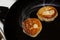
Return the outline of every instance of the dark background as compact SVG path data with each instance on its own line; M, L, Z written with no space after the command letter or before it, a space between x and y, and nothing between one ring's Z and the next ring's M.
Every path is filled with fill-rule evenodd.
M34 14L35 13L37 12L38 8L41 8L42 6L38 7L38 8L36 8L36 10L33 9L35 11L31 12L31 14L29 14L30 11L29 12L26 12L24 13L24 15L22 16L22 12L25 12L23 10L25 10L25 8L29 6L30 7L31 6L31 7L38 4L42 4L43 0L23 0L22 1L20 0L20 1L18 1L11 8L9 11L6 18L6 21L5 21L4 30L5 30L5 36L6 36L7 40L59 40L60 38L59 36L60 36L60 7L54 6L57 10L58 11L58 17L53 22L43 22L41 20L43 28L40 34L36 37L35 38L32 38L33 37L27 36L26 34L23 33L23 31L22 31L21 21L29 17L32 18L31 17L36 17L37 18L37 16ZM59 3L60 1L56 0L53 2L53 4L57 4L60 5L60 3ZM45 3L50 3L52 0L46 0ZM25 18L23 18L24 17L24 15L27 15L28 14L28 17L27 16L25 16ZM28 8L27 10L30 9ZM33 13L33 14L32 14Z

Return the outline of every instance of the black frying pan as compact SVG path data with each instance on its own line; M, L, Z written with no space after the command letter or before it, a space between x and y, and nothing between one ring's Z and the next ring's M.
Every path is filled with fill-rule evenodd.
M43 5L42 6L43 3L43 1L41 0L33 0L35 1L29 0L31 1L27 0L20 1L22 0L18 1L12 6L7 15L5 23L5 29L4 29L5 31L5 35L7 39L8 40L52 40L57 39L58 40L60 35L59 31L60 33L60 26L59 28L60 24L59 26L60 22L60 8L59 1L56 0L51 3L49 3L53 0L48 0L50 1L46 0L45 2L47 4L43 6L45 6L48 5L54 6L58 11L58 17L52 22L42 22L41 20L43 28L41 32L37 37L33 38L23 33L22 26L21 25L22 21L23 21L28 18L37 18L36 13L40 7L41 8ZM41 6L37 6L37 5L41 5ZM55 5L53 5L53 4L54 4ZM56 5L57 5L57 6L56 7Z

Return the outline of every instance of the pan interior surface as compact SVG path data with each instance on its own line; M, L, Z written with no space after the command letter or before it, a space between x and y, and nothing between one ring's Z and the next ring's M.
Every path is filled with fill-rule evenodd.
M58 11L58 17L53 22L43 22L41 21L43 26L43 28L41 32L37 37L33 38L32 37L28 36L27 35L23 33L23 31L22 31L22 26L21 26L22 21L24 21L25 19L27 19L27 18L39 18L36 16L36 14L39 8L43 7L43 6L39 6L38 8L37 6L33 6L38 4L41 4L39 0L36 1L34 1L34 4L33 1L30 0L30 1L26 1L24 0L24 2L23 1L18 1L13 5L9 11L6 18L6 21L4 26L6 27L4 29L5 30L5 35L6 35L7 40L12 40L13 39L13 40L27 40L28 38L29 40L52 40L53 39L54 40L54 39L60 39L59 37L60 33L59 32L60 31L60 28L59 27L60 25L59 24L60 24L60 14L59 13L60 13L60 7L59 6L55 6L53 5L57 10ZM58 4L59 5L58 1L56 0L56 1L55 0L53 4ZM46 2L47 5L49 3L49 1L48 2ZM21 5L21 4L23 4ZM41 1L42 2L42 1ZM22 3L21 3L22 2ZM33 4L32 3L33 3ZM29 6L30 5L30 6ZM31 5L32 5L32 6ZM33 8L34 7L34 8Z

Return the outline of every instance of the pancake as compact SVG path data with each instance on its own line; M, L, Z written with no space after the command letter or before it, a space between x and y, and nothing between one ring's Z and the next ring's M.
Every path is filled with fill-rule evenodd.
M42 25L40 21L41 20L39 20L35 18L30 18L26 19L22 24L23 30L24 33L32 37L36 37L41 31L42 29Z
M58 12L57 12L56 8L55 8L52 6L45 6L41 8L40 8L37 13L38 18L42 21L51 22L49 21L54 21L57 16L58 16Z

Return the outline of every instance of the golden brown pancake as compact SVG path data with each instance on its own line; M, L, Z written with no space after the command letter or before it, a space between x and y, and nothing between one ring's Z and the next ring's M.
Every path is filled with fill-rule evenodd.
M40 21L41 20L39 20L35 18L30 18L26 19L22 24L23 30L24 33L32 37L36 37L41 31L42 29L42 25Z
M58 12L57 12L56 8L55 8L52 6L45 6L41 8L40 8L37 13L38 18L42 21L46 21L47 22L52 21L58 16Z

